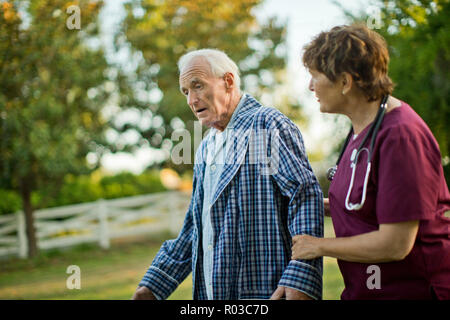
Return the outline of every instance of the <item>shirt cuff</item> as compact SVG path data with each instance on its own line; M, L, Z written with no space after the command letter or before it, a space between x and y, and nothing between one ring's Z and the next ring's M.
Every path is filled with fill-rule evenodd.
M151 266L148 270L143 278L139 284L139 286L144 286L151 290L154 295L158 300L162 300L167 299L172 292L178 287L179 283L172 277L163 271L155 267Z
M288 287L302 292L317 300L322 300L322 268L319 269L309 264L296 260L291 260L288 265L283 274L278 284L280 286ZM322 258L318 258L320 259L319 265L322 266Z

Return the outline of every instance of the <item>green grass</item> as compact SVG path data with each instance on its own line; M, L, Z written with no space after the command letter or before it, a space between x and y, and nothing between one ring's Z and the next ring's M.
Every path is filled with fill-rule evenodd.
M134 292L139 281L145 273L163 240L153 239L142 239L136 242L120 243L113 243L110 250L101 250L95 245L84 245L63 251L56 250L42 252L37 258L24 260L16 259L0 261L0 299L84 299L89 300L130 299ZM343 286L343 282L335 259L324 258L324 299L339 299ZM66 280L70 275L66 273L67 267L71 265L78 265L81 270L81 289L68 290L66 286ZM192 299L192 279L190 275L169 298L182 300L187 299ZM328 217L326 221L325 236L334 236ZM168 238L167 234L160 238Z

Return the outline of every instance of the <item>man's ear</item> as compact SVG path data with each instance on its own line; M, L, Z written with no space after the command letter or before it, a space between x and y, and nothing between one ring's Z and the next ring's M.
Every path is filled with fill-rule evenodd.
M340 81L342 88L342 94L344 95L348 93L352 88L353 84L353 78L350 73L344 72L343 72L340 77Z
M235 85L234 76L231 72L226 72L223 77L225 82L226 89L228 90L233 89Z

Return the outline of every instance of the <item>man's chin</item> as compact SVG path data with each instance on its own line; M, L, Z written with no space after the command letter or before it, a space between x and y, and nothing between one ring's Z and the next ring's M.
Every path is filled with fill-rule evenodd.
M202 126L206 126L209 127L210 123L206 120L208 119L202 118L198 118L198 120Z

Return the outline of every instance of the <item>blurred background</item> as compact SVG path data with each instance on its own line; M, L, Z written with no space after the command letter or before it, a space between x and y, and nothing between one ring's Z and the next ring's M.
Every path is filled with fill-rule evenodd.
M129 299L163 241L176 236L189 200L192 178L193 155L199 141L194 135L195 119L178 88L177 59L187 51L207 47L217 48L227 52L241 69L242 89L267 105L278 108L295 122L302 132L309 158L326 196L328 191L326 169L335 163L338 151L349 128L349 123L344 117L320 114L317 101L308 89L309 75L301 63L302 47L317 34L336 25L362 22L383 35L387 40L391 57L390 75L396 85L394 95L410 104L427 123L439 143L447 184L450 176L450 79L450 4L448 0L350 0L346 1L240 0L148 0L70 1L54 0L4 1L0 2L0 299ZM324 266L324 299L339 299L343 284L335 260L326 258ZM179 132L191 132L190 152L185 163L174 162L172 155L179 142ZM66 267L77 264L81 270L81 290L68 289ZM189 277L170 299L192 299ZM326 218L326 235L333 236L332 223Z

